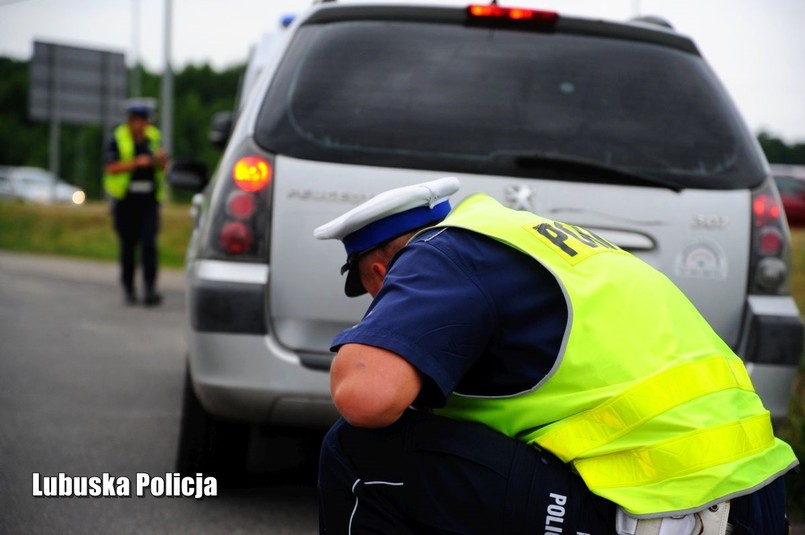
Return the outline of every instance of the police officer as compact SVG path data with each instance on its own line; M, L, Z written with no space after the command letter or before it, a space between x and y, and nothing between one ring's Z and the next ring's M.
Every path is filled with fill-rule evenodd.
M460 187L454 177L384 192L313 232L318 239L342 239L347 255L346 295L371 294L374 299L362 322L335 337L331 379L332 397L342 417L327 434L321 452L319 484L321 533L602 534L749 534L784 535L787 531L783 475L799 463L788 445L774 437L769 416L755 392L740 358L719 338L683 294L664 275L602 237L583 228L507 209L486 195L472 195L451 211L448 197Z
M115 230L119 240L121 275L125 303L131 305L139 302L135 284L135 269L136 249L140 245L144 287L144 305L149 306L160 305L162 298L156 287L158 270L157 247L156 240L160 222L159 203L164 199L165 191L164 169L167 163L167 156L161 145L161 132L149 122L155 109L153 99L134 99L127 102L127 122L116 127L107 151L104 181L104 190L113 203L112 209Z

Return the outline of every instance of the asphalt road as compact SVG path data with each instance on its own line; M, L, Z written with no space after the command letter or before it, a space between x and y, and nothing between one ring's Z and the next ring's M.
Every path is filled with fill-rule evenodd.
M137 474L162 478L173 471L184 369L183 292L181 272L162 272L163 305L155 309L123 307L115 265L49 257L38 257L0 252L0 533L118 534L141 533L236 533L317 534L315 488L302 482L264 483L255 488L228 492L218 488L218 497L153 497L150 490L137 497ZM129 497L34 497L37 485L44 494L46 482L60 474L101 478L105 475L130 482ZM115 494L123 494L127 489L115 485Z

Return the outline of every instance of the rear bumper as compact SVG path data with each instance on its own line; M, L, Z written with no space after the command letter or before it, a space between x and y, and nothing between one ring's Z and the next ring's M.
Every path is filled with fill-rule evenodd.
M749 295L742 330L743 335L738 347L738 353L745 361L755 388L775 422L780 422L786 418L794 382L803 354L803 322L794 300L789 296L767 296Z
M739 350L744 359L748 362L759 364L787 366L798 366L801 360L803 351L803 322L794 300L789 296L763 296L749 295L747 302L747 307L742 331L744 335Z
M329 395L329 377L327 371L316 371L302 366L297 356L278 346L271 337L239 334L192 332L190 339L190 369L195 392L202 405L209 413L221 418L252 423L314 428L329 427L339 416Z
M187 327L190 372L195 393L204 408L215 417L250 423L315 428L325 428L334 422L338 415L329 393L328 359L323 355L324 362L318 371L304 365L299 355L281 346L268 331L265 310L265 288L269 268L264 264L237 263L205 260L193 262L187 273L187 305L189 320Z
M796 377L796 369L792 367L747 363L747 368L753 384L765 407L770 412L772 420L776 426L785 421L788 415L788 409L792 394L794 382Z

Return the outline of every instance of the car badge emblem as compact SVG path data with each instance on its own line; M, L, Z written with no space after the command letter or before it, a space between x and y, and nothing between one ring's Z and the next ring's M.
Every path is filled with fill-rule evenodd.
M534 209L535 190L528 186L519 184L517 185L510 185L506 187L504 194L505 198L503 203L508 207L517 210L526 210L530 211Z

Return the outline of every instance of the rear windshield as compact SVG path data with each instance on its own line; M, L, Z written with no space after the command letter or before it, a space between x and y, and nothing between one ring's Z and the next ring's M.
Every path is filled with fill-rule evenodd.
M614 180L614 173L593 173L597 167L684 187L727 189L753 186L763 178L763 167L752 139L713 73L699 56L659 45L601 37L469 27L445 24L378 21L354 21L303 26L295 37L263 104L256 129L256 140L264 149L303 159L459 172L583 180Z

